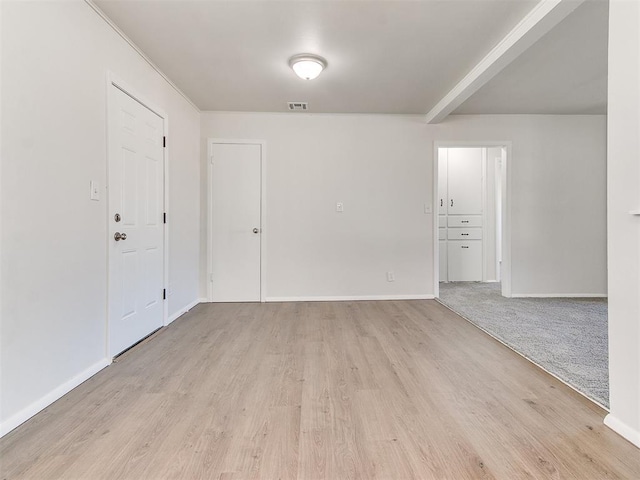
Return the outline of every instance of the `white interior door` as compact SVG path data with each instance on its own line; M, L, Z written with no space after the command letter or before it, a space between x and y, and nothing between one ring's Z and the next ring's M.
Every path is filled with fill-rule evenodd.
M163 224L164 180L163 119L116 87L111 85L108 132L109 160L109 342L110 355L114 356L137 342L163 325L164 228Z
M463 214L467 215L482 214L483 182L483 148L448 148L447 168L448 214Z
M211 246L211 279L210 300L216 302L259 302L261 297L261 144L212 144L212 164L210 181L211 189Z

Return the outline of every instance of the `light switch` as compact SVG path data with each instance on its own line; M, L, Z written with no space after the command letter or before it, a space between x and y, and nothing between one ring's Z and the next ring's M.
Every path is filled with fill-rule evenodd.
M336 212L342 212L344 211L344 207L342 202L337 202L336 205Z
M427 214L431 214L432 212L432 208L431 204L425 203L424 206L424 213Z
M95 181L91 181L90 184L90 199L96 201L100 200L100 187L99 183Z

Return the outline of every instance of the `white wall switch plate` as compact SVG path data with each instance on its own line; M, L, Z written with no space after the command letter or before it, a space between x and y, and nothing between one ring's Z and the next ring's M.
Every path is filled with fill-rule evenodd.
M94 181L90 181L90 199L96 201L100 200L100 186L98 182Z
M432 208L431 204L425 203L424 206L424 213L427 214L431 214L432 212Z
M337 202L336 205L336 212L343 212L344 210L344 206L342 202Z
M395 280L395 276L393 272L387 272L387 281L390 282L394 282Z

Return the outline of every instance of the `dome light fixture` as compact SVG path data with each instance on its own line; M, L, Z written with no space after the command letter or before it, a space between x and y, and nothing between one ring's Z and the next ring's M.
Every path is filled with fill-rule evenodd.
M327 63L325 59L319 56L311 54L299 54L290 58L289 63L290 66L299 77L305 80L315 79L326 67Z

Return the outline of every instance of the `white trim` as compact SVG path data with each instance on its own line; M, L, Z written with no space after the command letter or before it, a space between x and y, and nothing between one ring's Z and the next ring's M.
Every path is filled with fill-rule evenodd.
M439 123L489 81L578 7L585 0L541 0L532 9L487 55L465 75L463 79L450 90L426 115L426 123Z
M516 293L512 293L511 298L607 298L608 294L592 293L526 293L522 294Z
M110 201L109 197L110 193L109 164L109 110L113 93L112 87L118 89L163 119L163 135L168 143L163 149L163 209L169 219L163 225L163 245L164 249L163 268L163 288L168 289L169 283L169 223L171 219L168 214L169 210L169 123L168 114L156 104L140 94L138 90L132 87L112 71L106 71L107 80L106 105L106 127L105 131L107 148L106 157L107 187L106 191L107 219L106 231L109 232L110 213L109 209ZM110 261L110 240L107 234L107 307L105 355L110 358L110 340L109 283ZM163 316L162 323L165 327L170 323L168 309L169 300L167 294L167 298L163 300Z
M181 316L188 312L193 308L199 304L207 300L201 299L196 299L183 308L179 310L170 316L166 324L167 325L171 323Z
M70 391L112 363L110 359L104 358L89 367L45 395L10 417L0 424L0 438L8 433L50 405Z
M415 295L375 295L353 296L311 296L289 297L267 297L265 302L323 302L346 301L374 301L397 300L433 300L435 295L427 294L417 294Z
M267 205L266 198L267 184L266 180L267 162L267 145L265 140L257 139L231 139L207 138L207 275L206 279L207 285L207 298L206 302L214 302L212 288L212 258L211 239L213 234L212 229L212 190L211 186L212 164L212 153L213 145L222 144L259 145L261 149L261 190L260 213L261 218L260 233L260 302L264 303L267 301L267 260L266 249L268 233L266 219Z
M487 208L488 202L487 179L487 169L488 147L484 147L481 149L482 159L481 188L482 192L481 196L482 210L482 282L486 283L488 278L487 271L488 243L487 239L488 237L487 233L488 229L488 213Z
M166 121L168 117L167 113L157 104L151 101L146 97L137 89L133 87L127 82L112 71L108 70L107 75L108 85L113 85L150 110L162 118Z
M125 42L154 70L179 94L199 113L201 112L194 102L171 81L150 58L146 56L143 52L119 27L91 0L84 0L86 4L98 14Z
M512 200L512 142L506 142L502 147L502 170L504 173L504 177L501 182L501 186L502 194L501 198L502 218L502 235L501 244L502 248L501 259L501 281L502 295L508 298L512 296L512 256L511 251L512 247L511 238Z
M604 420L604 424L612 430L630 442L634 445L640 448L640 431L638 431L629 426L613 415L614 414L609 413Z
M438 205L439 195L439 144L434 141L433 158L433 174L432 185L433 197L432 204L434 205L432 222L433 238L433 292L434 298L439 297L439 272L440 268L439 261L439 247L440 243L439 234L439 223L440 213Z
M502 187L504 194L502 201L502 283L502 296L511 298L511 182L512 141L442 141L434 140L433 157L433 204L437 206L438 196L438 148L473 147L483 148L496 147L504 148L505 156L502 161L505 174L505 181ZM438 215L433 214L433 264L434 298L439 297L439 246Z

